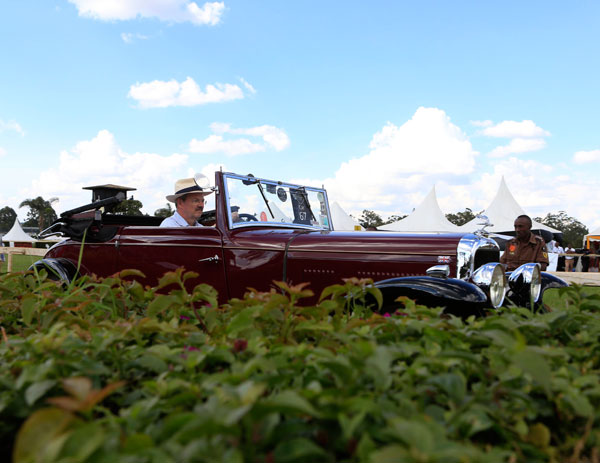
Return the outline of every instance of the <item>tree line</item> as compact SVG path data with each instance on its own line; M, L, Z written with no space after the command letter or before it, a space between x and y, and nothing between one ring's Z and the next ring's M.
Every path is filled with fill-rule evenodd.
M51 225L58 217L50 201L38 196L39 197L24 200L19 204L19 208L28 207L28 212L25 220L21 225L25 227L37 228L41 231ZM144 215L141 210L143 206L142 202L133 198L133 196L123 201L113 208L112 213L120 215L130 215L139 216ZM5 233L11 229L17 217L16 211L8 205L0 209L0 233ZM166 206L155 211L154 216L159 217L167 217L173 214L174 210L169 203Z
M557 213L549 213L544 217L535 217L533 220L561 231L563 236L563 243L576 247L580 247L584 236L589 233L589 229L577 219L568 215L564 210ZM408 215L392 215L386 221L374 211L368 210L363 210L362 215L357 219L360 225L366 229L371 228L375 228L395 222L406 217ZM454 213L445 214L446 218L452 223L458 226L462 226L475 218L477 214L471 208L466 208L465 210Z
M385 221L380 215L373 211L369 210L363 210L362 215L357 220L361 226L362 226L366 229L376 227L374 228L393 223L407 217L407 215L392 215ZM470 208L466 208L465 211L446 214L446 218L452 223L458 226L464 225L465 224L476 217L476 214Z

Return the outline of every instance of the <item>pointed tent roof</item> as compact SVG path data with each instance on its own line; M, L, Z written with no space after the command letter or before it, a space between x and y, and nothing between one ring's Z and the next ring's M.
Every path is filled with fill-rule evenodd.
M360 231L364 228L354 219L347 214L337 202L333 202L330 206L331 217L333 225L333 230L344 231L354 231L357 229L354 227L360 227Z
M590 235L600 235L600 227L599 227L595 229L588 234Z
M277 222L281 222L290 223L293 221L283 213L279 207L273 202L269 202L269 206L272 212L273 212L274 218L271 218L271 221Z
M517 202L509 190L503 177L502 177L497 194L483 214L487 216L493 225L486 228L486 231L497 233L509 232L514 230L514 221L518 216L527 214ZM481 228L480 220L476 218L460 227L461 231L466 232L473 232ZM545 230L554 233L561 233L560 231L533 220L532 230Z
M487 231L497 233L513 231L516 217L526 214L526 213L511 193L503 177L495 197L487 208L483 213L488 217L493 225L486 228ZM480 220L476 218L460 227L461 231L466 232L472 232L481 229ZM536 221L532 220L533 224L531 230L545 230L554 233L561 233L560 231Z
M430 192L419 206L409 215L403 219L393 223L378 227L381 230L408 232L459 232L460 228L449 221L441 210L437 201L435 186L433 186Z
M9 232L2 237L2 241L7 242L32 242L36 241L36 240L24 232L20 224L16 218L13 227L9 231Z
M600 235L600 227L599 227L594 230L593 230L588 234L593 235Z
M600 226L592 231L588 234L584 236L583 241L583 246L589 248L589 242L592 241L600 241Z

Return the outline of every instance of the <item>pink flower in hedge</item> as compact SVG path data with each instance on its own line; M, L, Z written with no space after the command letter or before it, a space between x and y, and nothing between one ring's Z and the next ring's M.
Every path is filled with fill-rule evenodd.
M236 339L234 342L233 352L237 353L242 352L246 350L247 349L248 341L245 339Z
M200 351L200 349L194 346L185 346L184 349L188 351Z
M395 313L395 315L400 316L408 316L408 313L397 310Z
M190 320L190 317L184 315L180 315L180 320Z
M391 317L390 313L387 312L382 315L385 317Z

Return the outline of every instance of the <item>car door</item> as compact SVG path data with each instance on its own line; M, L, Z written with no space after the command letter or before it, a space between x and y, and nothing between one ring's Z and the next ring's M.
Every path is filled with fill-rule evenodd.
M129 226L123 228L117 240L118 254L118 266L120 270L131 268L141 270L145 275L144 284L155 285L166 272L174 271L181 267L188 271L196 272L199 276L186 282L189 291L197 284L204 283L211 285L219 292L219 302L225 302L229 297L223 262L223 249L221 232L214 227L182 227L178 228Z

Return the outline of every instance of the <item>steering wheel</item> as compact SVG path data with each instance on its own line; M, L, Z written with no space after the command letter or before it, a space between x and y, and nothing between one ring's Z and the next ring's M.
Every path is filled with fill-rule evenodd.
M239 217L239 221L242 222L258 221L258 220L254 215L246 213L241 213L237 216Z

